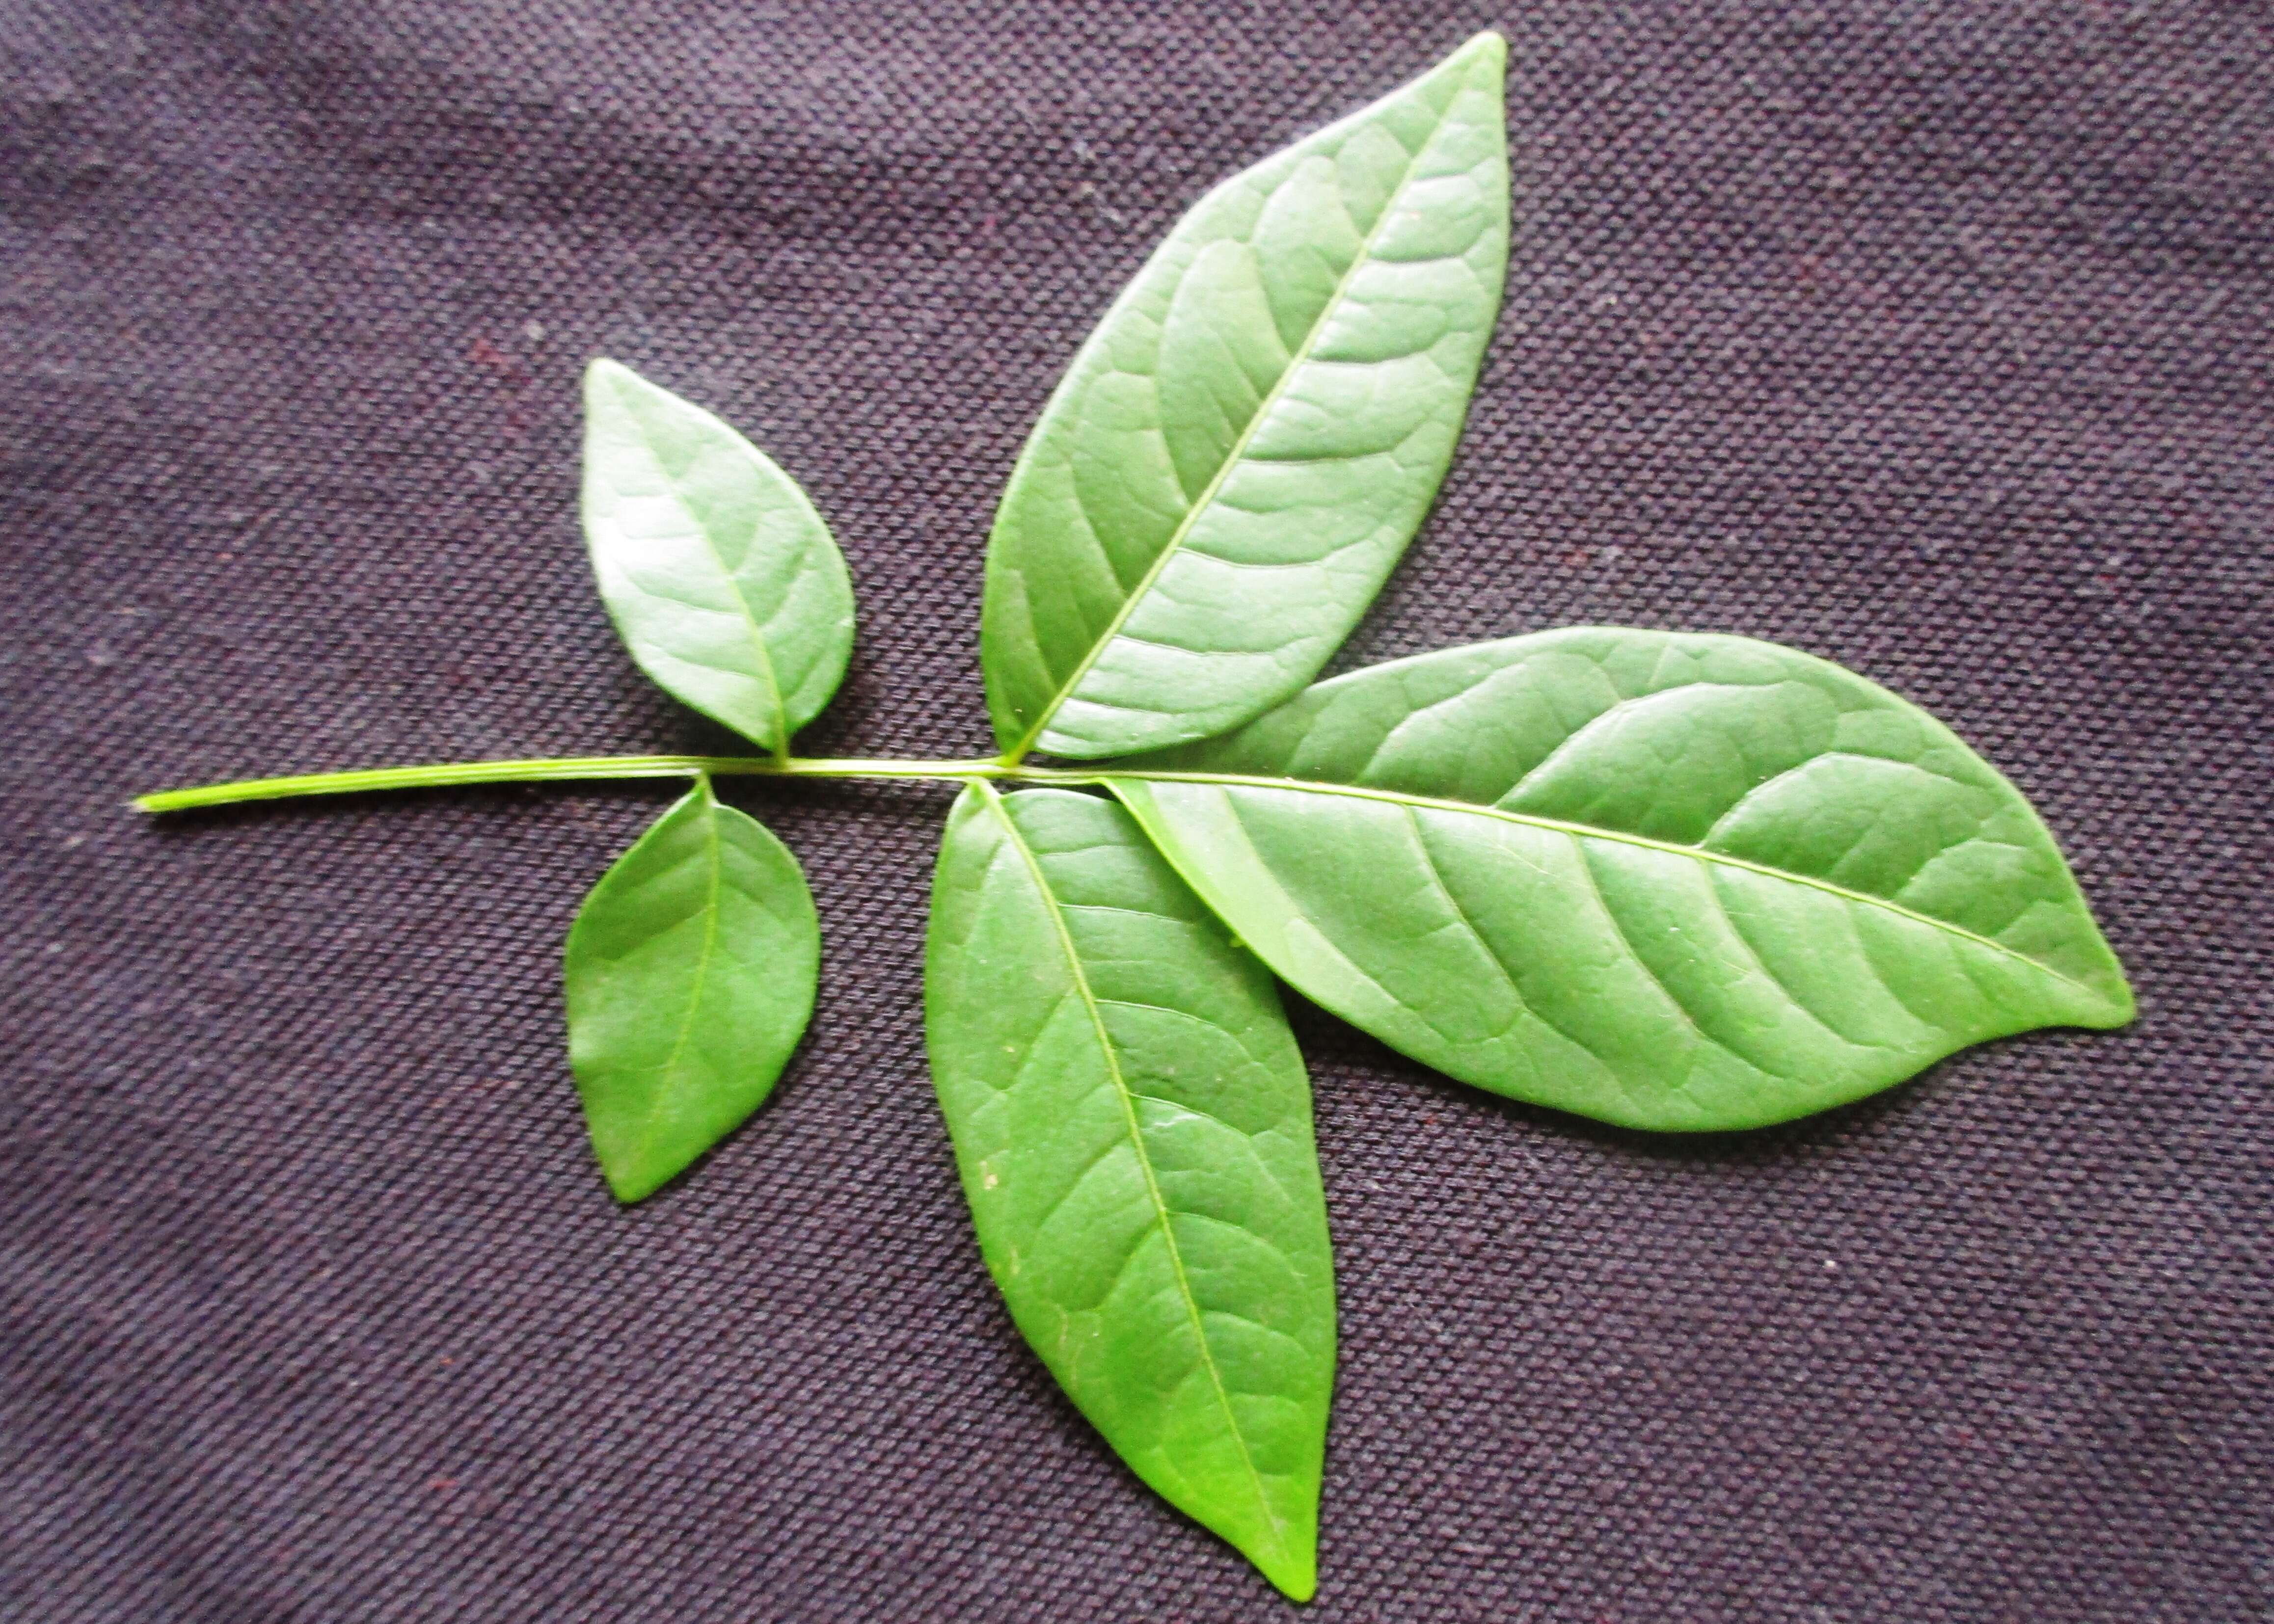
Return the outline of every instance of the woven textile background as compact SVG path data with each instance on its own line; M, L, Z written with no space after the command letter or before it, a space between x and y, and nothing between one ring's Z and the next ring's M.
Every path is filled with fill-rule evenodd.
M727 416L804 483L844 542L862 599L855 670L809 753L964 755L986 748L975 629L984 529L1018 444L1080 336L1179 210L1209 182L1406 79L1482 26L1508 33L1520 228L1505 315L1446 495L1345 664L1531 628L1600 620L1753 634L1836 658L1930 706L2024 787L2063 841L2142 996L2129 1032L2039 1034L1966 1053L1875 1101L1775 1132L1656 1140L1509 1105L1438 1079L1300 1005L1340 1264L1344 1344L1315 1620L2245 1620L2274 1611L2274 996L2267 984L2274 445L2274 13L2246 0L277 0L268 4L0 0L0 1616L24 1620L1267 1620L1296 1617L1226 1548L1145 1493L1056 1395L983 1275L923 1067L918 949L942 791L729 786L804 858L828 951L815 1032L764 1113L677 1188L619 1212L591 1168L561 1054L557 951L580 893L666 798L657 785L373 797L153 823L122 808L130 791L257 772L493 756L731 748L636 675L592 595L574 518L579 368L606 352Z

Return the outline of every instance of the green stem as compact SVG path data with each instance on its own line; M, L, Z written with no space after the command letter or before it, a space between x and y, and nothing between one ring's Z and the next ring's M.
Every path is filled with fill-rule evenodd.
M959 781L983 778L1069 783L1089 782L1096 775L1081 771L1028 767L995 758L955 760L814 759L657 755L521 759L416 765L245 780L143 794L131 803L141 812L158 814L260 801L333 794L511 782L524 783L621 778L744 776L826 778L885 778Z

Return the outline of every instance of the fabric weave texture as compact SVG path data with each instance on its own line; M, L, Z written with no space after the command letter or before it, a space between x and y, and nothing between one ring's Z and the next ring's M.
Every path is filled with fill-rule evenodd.
M926 1076L919 1018L922 915L945 790L728 784L806 862L826 942L814 1031L764 1111L677 1187L620 1212L591 1167L563 1057L558 952L578 897L674 792L653 783L370 797L150 822L122 806L134 791L255 773L504 756L734 748L638 677L593 595L576 525L578 372L606 353L727 417L805 485L848 553L862 617L851 680L801 753L960 756L988 748L975 639L985 528L1019 443L1082 334L1178 212L1212 181L1416 73L1480 26L1508 34L1519 227L1508 297L1462 450L1435 513L1337 668L1510 632L1600 621L1745 633L1831 657L1928 706L2019 783L2061 838L2142 998L2126 1033L2038 1034L1968 1052L1875 1101L1775 1131L1692 1140L1619 1133L1465 1090L1300 1006L1339 1264L1343 1342L1315 1620L2247 1620L2274 1613L2274 1252L2267 833L2274 500L2274 15L2235 0L1658 0L1645 4L1120 0L10 2L0 9L0 1616L29 1621L1256 1620L1294 1616L1235 1555L1144 1492L1055 1393L983 1275Z

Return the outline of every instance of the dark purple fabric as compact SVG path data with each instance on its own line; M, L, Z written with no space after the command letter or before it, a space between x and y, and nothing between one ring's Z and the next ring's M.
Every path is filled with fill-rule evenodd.
M974 626L992 496L1071 348L1176 214L1209 182L1399 82L1486 24L1509 33L1521 226L1505 315L1446 498L1348 661L1586 620L1743 632L1837 658L1931 707L2018 781L2062 838L2142 996L2129 1032L2038 1034L1964 1054L1878 1101L1786 1129L1710 1141L1647 1139L1494 1101L1301 1009L1341 1267L1344 1342L1317 1620L2258 1620L2274 1606L2268 638L2274 513L2274 24L2242 0L1548 4L868 0L677 5L483 0L16 4L0 9L0 662L7 746L0 812L0 1615L26 1621L1265 1620L1293 1616L1230 1551L1146 1494L1061 1402L993 1298L968 1230L921 1054L918 955L939 791L734 787L809 865L829 954L815 1034L765 1113L676 1189L621 1213L590 1167L561 1052L556 954L579 894L664 799L658 786L433 793L149 823L122 808L130 791L233 775L427 759L717 747L629 667L591 594L574 519L578 368L606 352L725 414L805 483L844 542L862 597L860 652L812 752L961 756L986 748Z

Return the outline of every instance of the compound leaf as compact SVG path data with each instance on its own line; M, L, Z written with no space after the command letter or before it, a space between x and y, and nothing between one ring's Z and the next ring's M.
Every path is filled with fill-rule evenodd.
M1013 757L1034 748L1067 757L1109 756L1210 735L1254 716L1309 681L1355 624L1424 517L1453 453L1506 275L1509 214L1501 37L1486 34L1413 83L1215 188L1186 214L1100 322L1045 409L1008 484L990 541L983 620L983 667L997 735Z
M1420 1061L1484 1088L1615 1123L1653 1129L1732 1129L1804 1115L1886 1087L1964 1045L2038 1026L2120 1026L2133 1013L2132 996L2053 840L2022 795L1946 729L1914 706L1840 668L1790 650L1737 637L1583 628L1423 655L1329 680L1231 735L1137 762L1113 786L1186 878L1254 951L1301 992Z
M674 697L781 756L792 734L825 708L843 678L854 639L854 598L844 559L823 521L794 482L726 423L613 361L598 358L588 367L583 508L584 527L599 591L625 643L640 668Z
M610 868L586 898L568 936L564 966L570 1058L595 1151L611 1188L626 1203L651 1195L738 1124L765 1099L801 1039L815 1004L820 936L813 902L796 859L762 824L717 801L706 778L666 812Z
M1234 944L1111 801L1054 789L1002 795L981 783L957 801L943 839L928 946L925 1014L935 1080L984 1256L1020 1330L1073 1401L1139 1476L1172 1503L1232 1543L1291 1597L1313 1591L1321 1466L1334 1361L1334 1286L1306 1078L1268 974Z

